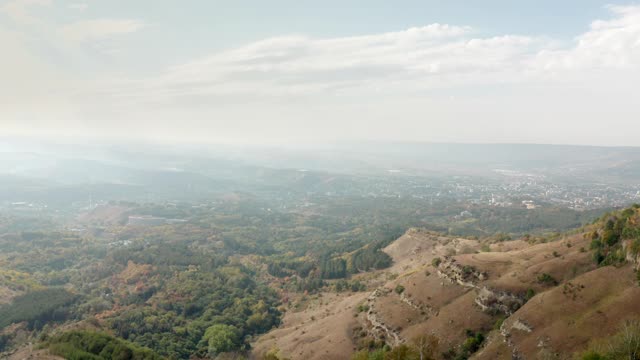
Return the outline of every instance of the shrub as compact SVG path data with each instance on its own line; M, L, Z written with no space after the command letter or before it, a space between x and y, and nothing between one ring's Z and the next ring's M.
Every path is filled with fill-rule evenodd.
M438 257L435 258L431 261L433 262L431 262L434 267L437 267L441 264L442 260Z
M475 333L471 331L467 330L467 335L468 337L462 345L462 354L460 355L467 357L471 354L475 353L481 346L485 339L484 335L480 333Z
M620 359L630 359L635 360L640 358L640 321L636 320L630 320L625 322L620 331L613 336L607 339L603 343L592 345L590 349L580 355L580 359L585 360Z
M558 281L550 275L546 273L545 273L538 275L537 279L538 283L548 285L557 285L558 283Z
M531 299L531 298L535 296L535 291L532 289L530 288L526 291L525 298L527 301Z
M417 357L416 350L406 344L402 344L395 347L384 356L385 359L394 359L392 360L399 359L416 359Z
M594 262L599 265L600 264L604 261L605 257L601 250L599 249L594 252L593 257Z
M626 259L625 260L625 255L624 251L620 248L616 248L618 249L610 249L606 256L604 258L600 263L600 265L606 266L607 265L618 265L624 263Z
M613 230L605 230L605 231L602 236L602 242L608 245L608 246L612 246L616 244L619 240L619 235Z
M586 352L579 358L582 360L606 360L606 358L602 355L592 350Z
M395 287L395 290L394 291L398 294L402 294L404 292L405 288L405 287L399 284Z
M466 276L470 275L471 274L476 270L475 267L474 267L470 265L464 265L462 269L463 274Z
M637 256L640 252L640 239L634 239L632 243L631 242L630 250L633 255Z

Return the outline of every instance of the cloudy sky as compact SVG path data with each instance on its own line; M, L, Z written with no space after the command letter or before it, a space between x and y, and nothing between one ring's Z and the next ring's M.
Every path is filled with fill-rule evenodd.
M452 0L390 1L372 0L274 1L158 0L0 0L0 135L26 135L93 138L98 137L203 142L261 143L317 143L348 140L391 140L398 141L548 143L640 146L640 2L613 3L591 0L501 0L472 1Z

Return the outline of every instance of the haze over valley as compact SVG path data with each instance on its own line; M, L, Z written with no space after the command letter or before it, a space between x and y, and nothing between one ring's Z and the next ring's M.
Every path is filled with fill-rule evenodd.
M336 360L640 360L640 128L637 89L640 71L640 3L609 4L598 0L538 1L334 1L242 1L0 0L0 315L0 359L17 360L205 360Z

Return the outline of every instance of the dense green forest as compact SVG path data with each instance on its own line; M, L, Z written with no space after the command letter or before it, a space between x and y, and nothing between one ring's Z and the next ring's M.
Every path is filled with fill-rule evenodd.
M27 294L17 297L11 304L0 307L0 329L13 323L26 322L29 329L33 329L40 330L45 324L49 323L65 321L72 315L71 308L72 303L77 300L77 297L63 289L50 288L26 293Z
M107 334L94 332L80 331L69 331L52 337L45 342L52 354L60 356L68 360L111 360L115 359L128 360L159 360L163 358L147 348L142 348L128 342L113 337Z

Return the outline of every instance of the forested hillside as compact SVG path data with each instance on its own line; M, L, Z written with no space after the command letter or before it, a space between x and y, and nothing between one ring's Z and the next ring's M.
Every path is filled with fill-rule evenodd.
M282 324L282 315L307 309L322 294L365 296L376 288L380 274L394 277L396 262L385 249L410 228L421 227L449 234L475 234L467 246L457 251L464 253L523 236L531 241L551 241L562 236L559 231L584 224L595 212L580 212L552 207L529 210L518 207L470 207L451 203L441 208L421 208L420 202L408 199L344 199L328 197L310 198L307 205L290 209L272 207L271 202L244 194L232 194L206 204L186 202L158 203L111 202L70 217L66 214L45 215L36 220L25 215L5 215L2 219L0 266L1 272L0 334L2 350L12 352L29 342L39 343L53 354L80 354L109 358L83 345L85 336L102 344L106 342L119 349L149 349L157 356L173 359L186 359L194 356L214 358L222 354L248 354L261 336ZM611 217L606 223L606 229L593 236L594 256L601 259L603 265L621 261L620 248L632 231L621 225L622 218L631 219L628 211ZM107 334L116 340L105 340L101 336L68 331L87 331Z

